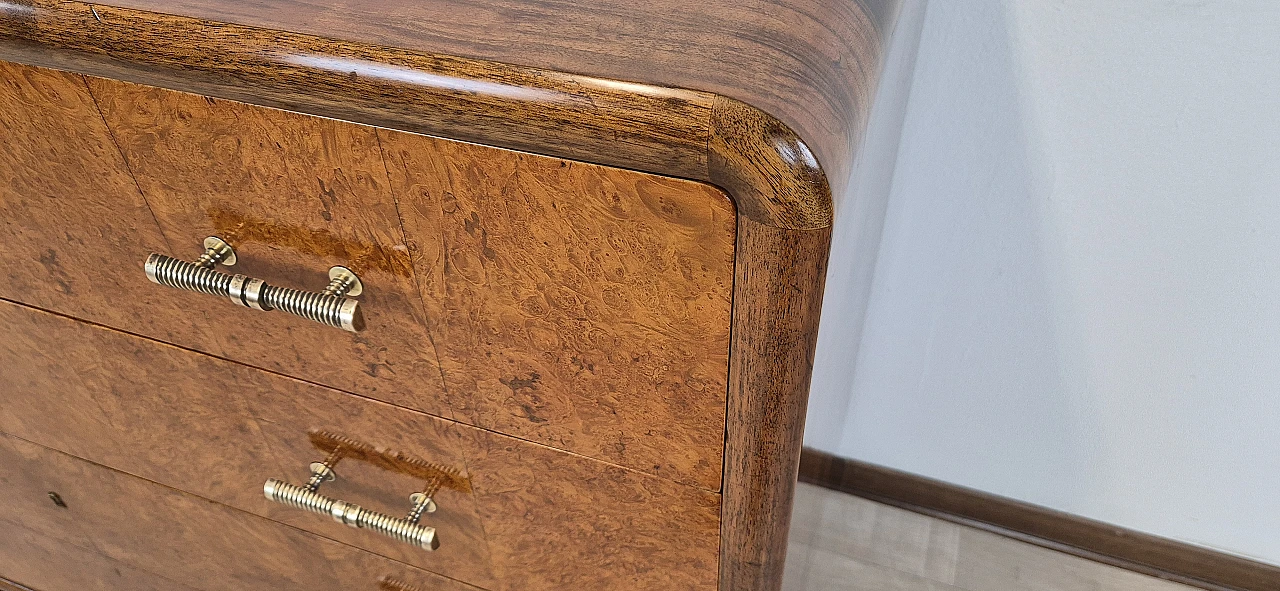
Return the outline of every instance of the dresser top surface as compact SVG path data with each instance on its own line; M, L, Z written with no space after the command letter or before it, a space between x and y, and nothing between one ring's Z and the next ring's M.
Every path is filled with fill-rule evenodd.
M111 5L418 51L455 55L605 78L712 92L747 103L780 119L813 148L839 199L843 180L853 166L853 152L861 135L879 71L883 48L898 14L901 0L706 0L698 2L671 0L372 0L357 2L324 0L110 0Z

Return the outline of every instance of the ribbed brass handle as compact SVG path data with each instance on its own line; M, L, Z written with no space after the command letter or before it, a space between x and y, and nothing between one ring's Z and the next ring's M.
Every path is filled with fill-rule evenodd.
M276 479L268 479L264 485L264 493L267 499L311 512L332 517L337 522L356 528L368 529L392 538L428 550L436 550L439 545L435 528L418 524L424 513L435 513L436 505L432 498L442 487L469 492L470 484L457 470L362 443L349 438L322 431L311 431L309 436L313 446L327 454L326 460L310 464L311 477L304 486L298 486ZM366 509L358 505L329 497L318 492L321 485L336 478L334 469L343 458L352 458L370 463L383 469L420 478L424 483L421 490L410 495L411 508L405 517L397 517Z
M209 237L204 241L205 251L196 262L184 261L156 253L149 254L144 266L148 278L154 283L225 298L238 305L264 311L277 309L324 324L352 332L362 331L365 325L359 302L346 296L358 296L362 291L362 285L356 274L344 267L336 266L330 269L330 283L321 293L269 285L263 280L236 274L223 273L214 269L217 264L234 265L237 259L231 245L217 237Z
M357 505L328 497L303 487L291 484L275 479L268 479L264 486L265 496L270 500L319 514L331 516L335 521L357 528L368 529L400 541L429 550L436 550L439 545L435 528L420 525L416 522L423 512L430 512L433 505L429 497L415 503L409 517L399 518L366 509Z

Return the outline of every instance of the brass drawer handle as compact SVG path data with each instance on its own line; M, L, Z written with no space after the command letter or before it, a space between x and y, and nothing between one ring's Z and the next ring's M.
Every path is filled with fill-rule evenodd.
M358 505L327 497L312 490L275 479L268 479L264 486L264 493L270 500L319 514L331 516L335 521L357 528L366 528L403 542L429 550L437 549L439 544L435 528L421 525L417 522L423 511L430 512L435 508L433 502L423 493L415 493L415 497L421 496L421 500L415 503L409 517L399 518L362 508Z
M443 487L469 491L469 483L455 470L397 453L379 449L344 437L321 431L314 431L309 435L314 446L328 453L326 460L309 465L312 475L305 486L298 486L276 479L268 479L264 485L264 494L269 500L322 515L328 515L338 522L357 528L369 529L389 537L430 551L440 547L435 528L419 524L424 513L434 513L437 508L432 496ZM422 478L425 482L421 491L410 494L411 507L407 515L401 518L366 509L358 505L322 495L318 491L322 483L337 478L333 468L346 457L366 461L382 468Z
M330 283L321 293L273 286L262 280L238 274L233 275L214 270L216 264L235 265L236 259L234 251L228 243L217 237L209 237L204 240L205 251L196 262L183 261L157 253L151 253L143 266L148 277L154 283L225 298L238 305L264 311L277 309L324 324L352 332L364 330L365 324L359 302L346 296L358 296L362 291L362 285L355 273L345 267L335 266L329 270Z

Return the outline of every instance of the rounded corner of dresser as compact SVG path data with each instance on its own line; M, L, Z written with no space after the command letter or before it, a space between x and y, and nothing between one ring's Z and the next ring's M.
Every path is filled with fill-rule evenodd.
M793 128L766 111L739 100L718 95L711 111L708 175L710 181L724 188L733 196L740 215L757 222L782 229L809 230L828 228L833 224L833 197L826 173L808 144Z

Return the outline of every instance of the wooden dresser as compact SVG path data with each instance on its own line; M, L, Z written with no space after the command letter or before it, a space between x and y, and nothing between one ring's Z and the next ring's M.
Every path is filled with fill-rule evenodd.
M673 2L494 0L368 1L113 0L113 4L0 0L0 279L0 491L9 506L0 515L0 589L359 590L777 590L780 584L833 211L845 196L897 1Z

